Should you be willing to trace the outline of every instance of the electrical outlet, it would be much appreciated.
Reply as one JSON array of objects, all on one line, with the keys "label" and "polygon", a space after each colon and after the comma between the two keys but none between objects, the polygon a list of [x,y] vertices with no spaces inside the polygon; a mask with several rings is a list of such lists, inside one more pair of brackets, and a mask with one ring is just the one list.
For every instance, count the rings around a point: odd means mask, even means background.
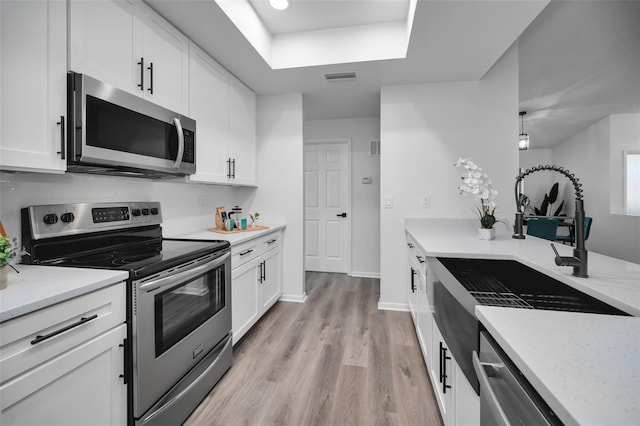
[{"label": "electrical outlet", "polygon": [[432,208],[431,207],[431,197],[429,196],[427,196],[423,198],[422,207],[426,209]]},{"label": "electrical outlet", "polygon": [[393,200],[391,196],[388,196],[384,198],[384,207],[388,209],[394,208],[393,207]]}]

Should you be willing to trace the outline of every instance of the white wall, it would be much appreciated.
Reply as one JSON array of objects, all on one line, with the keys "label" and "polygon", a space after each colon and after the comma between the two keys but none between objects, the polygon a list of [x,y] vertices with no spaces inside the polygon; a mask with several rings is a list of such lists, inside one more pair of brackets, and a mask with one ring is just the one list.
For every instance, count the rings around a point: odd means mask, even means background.
[{"label": "white wall", "polygon": [[[514,44],[481,80],[476,82],[441,83],[383,87],[381,94],[381,264],[381,295],[379,307],[389,309],[407,309],[407,277],[404,223],[405,217],[428,217],[473,218],[473,199],[459,195],[457,187],[462,171],[452,165],[460,157],[471,157],[490,177],[499,191],[497,215],[513,222],[515,207],[513,189],[518,169],[518,48]],[[393,209],[383,208],[386,197],[393,197]],[[430,197],[431,208],[422,208],[423,197]]]},{"label": "white wall", "polygon": [[[559,174],[547,173],[535,173],[524,178],[524,193],[529,197],[531,204],[531,210],[534,206],[539,208],[544,198],[544,195],[548,193],[554,182],[558,181]],[[528,169],[535,166],[542,165],[553,164],[552,159],[552,148],[546,148],[544,149],[531,149],[524,151],[519,151],[519,168]],[[534,213],[530,210],[527,210],[527,213]]]},{"label": "white wall", "polygon": [[[369,155],[369,140],[380,140],[380,118],[372,117],[370,118],[360,118],[329,120],[308,120],[304,122],[304,132],[305,140],[313,140],[351,138],[351,192],[352,196],[351,229],[351,275],[358,276],[379,277],[380,267],[380,157]],[[362,177],[372,177],[372,184],[362,184]]]},{"label": "white wall", "polygon": [[8,234],[20,237],[20,208],[32,205],[84,202],[141,201],[161,201],[163,217],[163,232],[165,236],[173,236],[203,230],[214,225],[215,206],[230,206],[236,203],[236,194],[231,187],[209,185],[154,181],[137,178],[114,177],[69,173],[63,175],[31,173],[13,173],[1,172],[0,177],[0,192],[1,196],[0,217]]},{"label": "white wall", "polygon": [[283,251],[283,293],[282,300],[302,302],[306,298],[304,288],[303,215],[303,114],[302,93],[257,97],[257,127],[259,170],[259,186],[258,190],[248,189],[241,190],[242,196],[241,204],[246,211],[260,212],[262,222],[286,223]]},{"label": "white wall", "polygon": [[[590,234],[586,244],[588,250],[640,264],[640,217],[619,215],[610,213],[610,149],[612,145],[619,145],[611,142],[611,136],[620,133],[612,128],[617,125],[617,120],[606,117],[582,132],[559,145],[553,148],[553,160],[554,164],[564,167],[576,175],[583,185],[584,193],[583,197],[586,215],[593,218]],[[562,194],[567,201],[570,215],[574,212],[574,196],[573,187],[569,184],[565,184]]]}]

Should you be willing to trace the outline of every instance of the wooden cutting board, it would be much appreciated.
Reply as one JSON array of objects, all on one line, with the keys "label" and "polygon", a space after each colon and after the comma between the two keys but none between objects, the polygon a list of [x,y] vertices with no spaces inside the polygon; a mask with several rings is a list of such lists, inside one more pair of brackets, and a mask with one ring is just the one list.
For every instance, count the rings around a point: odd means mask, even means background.
[{"label": "wooden cutting board", "polygon": [[269,228],[268,226],[263,226],[255,225],[257,226],[247,227],[247,228],[243,230],[239,229],[235,229],[231,231],[223,230],[225,229],[212,228],[208,228],[208,231],[221,234],[234,234],[239,233],[270,229]]}]

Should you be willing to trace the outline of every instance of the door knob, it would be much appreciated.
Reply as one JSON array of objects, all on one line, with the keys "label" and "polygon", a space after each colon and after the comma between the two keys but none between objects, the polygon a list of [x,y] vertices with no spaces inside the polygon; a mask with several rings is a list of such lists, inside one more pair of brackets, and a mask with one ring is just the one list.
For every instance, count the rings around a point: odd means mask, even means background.
[{"label": "door knob", "polygon": [[344,213],[337,214],[337,217],[341,217],[345,218],[347,217],[347,213],[346,212],[342,212]]}]

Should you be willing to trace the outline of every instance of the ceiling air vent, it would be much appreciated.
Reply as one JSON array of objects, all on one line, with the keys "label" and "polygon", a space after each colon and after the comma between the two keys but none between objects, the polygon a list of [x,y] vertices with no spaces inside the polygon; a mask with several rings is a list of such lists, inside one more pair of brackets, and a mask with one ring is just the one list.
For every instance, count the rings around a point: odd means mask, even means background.
[{"label": "ceiling air vent", "polygon": [[356,72],[341,72],[339,73],[332,73],[326,74],[324,75],[327,82],[334,82],[355,81],[356,79]]}]

